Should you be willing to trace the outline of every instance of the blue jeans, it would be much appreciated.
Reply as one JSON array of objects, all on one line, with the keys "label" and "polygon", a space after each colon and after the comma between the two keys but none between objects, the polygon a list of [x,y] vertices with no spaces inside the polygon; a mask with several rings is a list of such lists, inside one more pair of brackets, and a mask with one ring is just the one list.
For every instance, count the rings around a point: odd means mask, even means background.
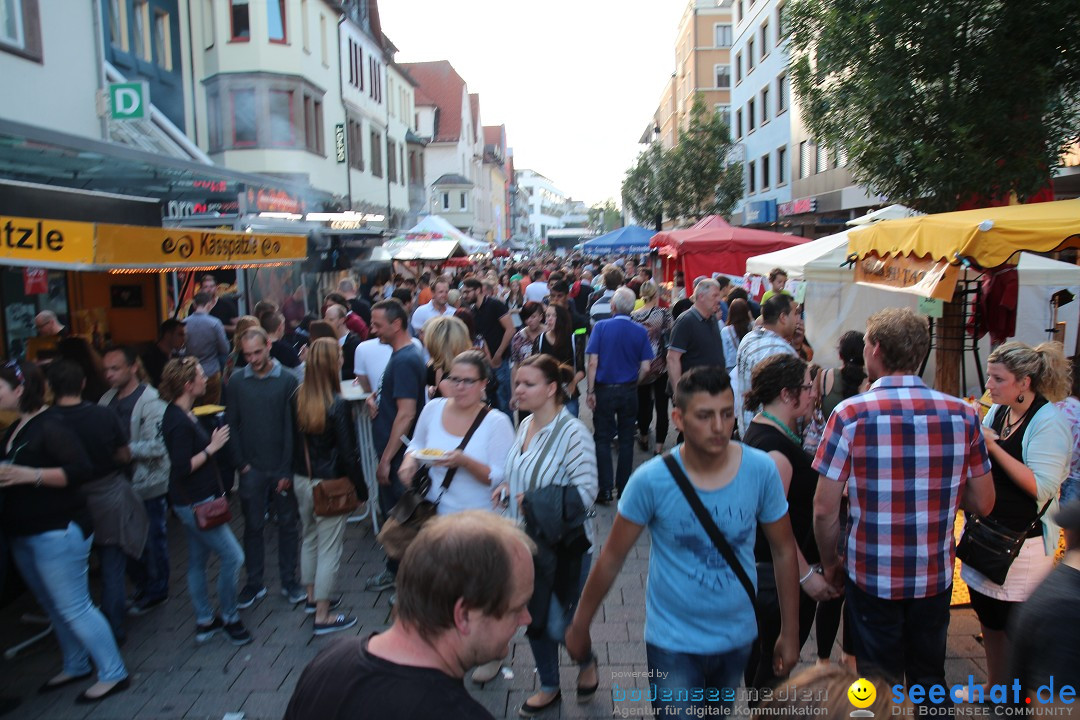
[{"label": "blue jeans", "polygon": [[[564,642],[566,629],[573,617],[585,581],[589,573],[592,556],[586,553],[582,559],[582,569],[577,592],[574,597],[574,601],[567,606],[563,606],[556,595],[552,593],[550,608],[544,637],[528,639],[535,661],[543,692],[554,692],[559,689],[559,645]],[[591,658],[580,664],[582,667],[591,663]]]},{"label": "blue jeans", "polygon": [[1065,480],[1061,486],[1060,491],[1060,502],[1062,505],[1071,501],[1080,500],[1080,478],[1076,477],[1070,477]]},{"label": "blue jeans", "polygon": [[512,391],[511,384],[511,371],[509,358],[505,358],[499,367],[494,369],[494,375],[498,383],[496,393],[497,409],[508,415],[511,415],[510,404],[510,400]]},{"label": "blue jeans", "polygon": [[[615,486],[621,492],[625,487],[633,468],[634,435],[638,409],[638,390],[636,384],[629,383],[624,385],[610,385],[596,384],[596,406],[593,416],[599,487],[600,494],[609,493]],[[618,436],[618,463],[613,475],[611,444],[617,432]]]},{"label": "blue jeans", "polygon": [[944,667],[950,612],[951,588],[937,595],[920,599],[896,600],[878,598],[861,589],[848,578],[846,582],[845,603],[853,636],[858,672],[864,677],[882,677],[890,683],[919,683],[927,687],[936,684],[946,685]]},{"label": "blue jeans", "polygon": [[192,506],[175,506],[174,511],[185,529],[188,539],[189,554],[187,578],[189,594],[196,613],[197,622],[204,625],[213,621],[215,613],[209,598],[206,565],[210,553],[217,554],[221,562],[218,578],[218,598],[222,618],[226,624],[240,620],[237,605],[237,584],[240,568],[244,562],[244,553],[228,523],[208,530],[200,530],[196,523]]},{"label": "blue jeans", "polygon": [[170,569],[169,564],[167,526],[167,497],[163,495],[158,497],[144,500],[149,525],[146,544],[142,557],[137,560],[130,560],[127,564],[127,571],[134,584],[137,597],[153,601],[168,595]]},{"label": "blue jeans", "polygon": [[268,503],[266,498],[271,494],[279,528],[278,543],[279,576],[282,588],[292,589],[298,586],[296,574],[299,549],[299,519],[298,508],[294,492],[291,486],[283,492],[277,492],[276,485],[281,480],[253,467],[249,472],[239,474],[239,492],[245,523],[243,539],[247,586],[256,589],[264,587],[265,553],[264,530]]},{"label": "blue jeans", "polygon": [[[390,511],[402,497],[406,491],[398,476],[398,472],[404,459],[404,448],[392,459],[389,476],[390,480],[389,485],[378,485],[378,499],[380,511],[385,519],[389,515]],[[394,560],[387,556],[385,566],[390,573],[396,576],[399,564],[399,560]]]},{"label": "blue jeans", "polygon": [[647,663],[653,677],[649,697],[657,717],[690,717],[691,708],[712,707],[732,707],[751,652],[752,644],[721,653],[703,655],[669,651],[647,642]]},{"label": "blue jeans", "polygon": [[579,417],[580,405],[580,396],[575,396],[567,401],[564,406],[571,415],[575,417]]},{"label": "blue jeans", "polygon": [[126,615],[126,595],[125,572],[128,558],[118,545],[97,546],[101,568],[101,609],[108,621],[117,643],[122,644],[126,638],[124,619]]},{"label": "blue jeans", "polygon": [[85,537],[78,524],[71,522],[65,530],[48,531],[37,535],[10,538],[14,559],[25,581],[49,617],[62,652],[64,673],[71,676],[83,675],[91,671],[91,658],[98,671],[98,682],[115,682],[126,678],[128,674],[107,620],[91,601],[88,586],[88,560],[92,537]]}]

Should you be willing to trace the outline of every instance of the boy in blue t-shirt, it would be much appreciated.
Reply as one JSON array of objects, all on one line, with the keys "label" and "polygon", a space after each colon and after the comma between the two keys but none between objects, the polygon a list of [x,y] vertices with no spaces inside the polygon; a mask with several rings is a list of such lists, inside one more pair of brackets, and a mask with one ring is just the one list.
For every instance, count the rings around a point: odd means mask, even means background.
[{"label": "boy in blue t-shirt", "polygon": [[[651,685],[648,696],[658,715],[683,715],[692,707],[732,704],[758,631],[753,605],[738,577],[711,540],[661,458],[654,458],[633,473],[620,500],[613,527],[584,587],[573,622],[566,632],[566,647],[574,659],[589,657],[591,645],[588,627],[643,529],[649,527],[651,539],[646,605],[645,636]],[[760,524],[772,550],[783,625],[774,656],[774,672],[785,677],[798,661],[798,575],[795,542],[788,517],[786,496],[776,466],[766,453],[730,440],[734,422],[734,399],[729,378],[723,367],[698,367],[681,377],[676,390],[673,420],[686,439],[672,453],[740,563],[756,586],[754,554],[755,530]]]}]

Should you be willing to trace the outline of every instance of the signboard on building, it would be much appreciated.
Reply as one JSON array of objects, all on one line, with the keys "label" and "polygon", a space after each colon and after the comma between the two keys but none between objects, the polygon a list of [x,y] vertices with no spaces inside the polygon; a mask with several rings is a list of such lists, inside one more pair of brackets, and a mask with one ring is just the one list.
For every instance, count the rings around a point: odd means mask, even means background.
[{"label": "signboard on building", "polygon": [[346,145],[345,124],[335,124],[335,137],[336,159],[338,164],[346,162]]},{"label": "signboard on building", "polygon": [[761,201],[754,201],[747,204],[745,212],[745,224],[759,224],[776,222],[777,216],[777,205],[775,200],[765,200]]},{"label": "signboard on building", "polygon": [[779,217],[783,217],[813,213],[817,211],[817,202],[816,198],[804,198],[779,204],[777,208],[777,213]]},{"label": "signboard on building", "polygon": [[303,235],[287,235],[173,228],[154,228],[114,225],[97,225],[98,245],[96,263],[104,265],[131,266],[167,266],[179,263],[207,266],[241,264],[255,264],[303,260],[306,256],[307,238]]},{"label": "signboard on building", "polygon": [[0,216],[0,258],[10,261],[3,264],[23,264],[38,267],[49,267],[56,263],[91,263],[94,255],[94,225],[87,223],[54,221],[50,220]]},{"label": "signboard on building", "polygon": [[112,120],[127,120],[142,119],[146,117],[149,104],[149,88],[146,82],[134,82],[132,83],[113,83],[109,84],[110,115]]}]

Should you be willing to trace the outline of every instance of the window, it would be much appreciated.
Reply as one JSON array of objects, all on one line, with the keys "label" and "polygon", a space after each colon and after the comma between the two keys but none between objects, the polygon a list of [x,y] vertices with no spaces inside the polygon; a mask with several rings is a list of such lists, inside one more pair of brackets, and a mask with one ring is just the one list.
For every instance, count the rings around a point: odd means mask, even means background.
[{"label": "window", "polygon": [[828,155],[827,150],[823,145],[819,144],[816,147],[816,162],[814,172],[818,173],[826,171],[828,168]]},{"label": "window", "polygon": [[[127,32],[126,2],[122,0],[109,0],[109,39],[112,46],[122,51],[128,51],[129,47]],[[0,13],[4,14],[4,21],[0,27],[7,39],[8,33],[15,29],[9,30],[7,26],[10,20],[19,21],[19,28],[21,36],[21,17],[9,18],[7,14],[8,7],[18,4],[21,0],[0,0]]]},{"label": "window", "polygon": [[355,88],[362,91],[364,86],[363,79],[362,61],[363,53],[362,47],[351,38],[349,38],[349,83]]},{"label": "window", "polygon": [[810,162],[811,164],[810,153],[811,149],[808,141],[801,141],[799,145],[799,171],[798,178],[801,179],[808,177],[810,173]]},{"label": "window", "polygon": [[727,48],[731,46],[732,40],[732,27],[728,24],[716,24],[714,27],[714,45],[718,48]]},{"label": "window", "polygon": [[222,136],[222,118],[221,99],[216,87],[212,90],[208,90],[207,95],[207,103],[209,142],[211,151],[221,148],[226,144]]},{"label": "window", "polygon": [[839,149],[836,153],[836,167],[846,167],[848,163],[848,158],[846,149]]},{"label": "window", "polygon": [[767,19],[762,22],[760,30],[761,59],[764,59],[769,53],[770,44],[768,39],[769,37],[769,23]]},{"label": "window", "polygon": [[370,134],[371,170],[373,176],[383,178],[382,151],[382,139],[380,134],[376,130],[371,130]]},{"label": "window", "polygon": [[461,191],[460,195],[459,204],[459,209],[462,211],[467,211],[468,207],[467,200],[467,191]]},{"label": "window", "polygon": [[735,114],[734,136],[737,140],[742,137],[742,121],[743,113],[742,109],[738,109]]},{"label": "window", "polygon": [[786,72],[777,77],[777,116],[788,109],[789,99],[789,79]]},{"label": "window", "polygon": [[784,185],[787,181],[787,147],[781,147],[777,149],[776,156],[776,181],[778,186]]},{"label": "window", "polygon": [[364,170],[363,150],[362,146],[363,136],[362,130],[363,130],[362,122],[349,116],[347,123],[348,158],[350,167],[362,171]]},{"label": "window", "polygon": [[387,142],[387,172],[388,180],[391,184],[397,182],[397,159],[396,144],[392,141],[388,139]]},{"label": "window", "polygon": [[777,20],[777,37],[776,41],[778,45],[785,39],[789,31],[786,2],[782,2],[778,4],[776,12]]},{"label": "window", "polygon": [[756,116],[756,100],[752,98],[748,101],[747,108],[747,113],[748,133],[753,132],[756,128],[757,119]]},{"label": "window", "polygon": [[137,58],[148,62],[152,60],[150,43],[149,18],[149,5],[148,0],[137,0],[133,4],[134,42],[134,51]]},{"label": "window", "polygon": [[761,102],[761,123],[762,125],[766,124],[769,120],[768,110],[769,106],[769,87],[767,86],[761,90],[760,104]]},{"label": "window", "polygon": [[249,0],[230,0],[230,22],[231,26],[230,35],[232,41],[245,42],[250,41],[250,31]]},{"label": "window", "polygon": [[714,110],[715,114],[720,116],[729,129],[729,136],[731,133],[732,128],[731,123],[731,115],[730,106],[728,105],[716,104]]},{"label": "window", "polygon": [[310,52],[309,24],[308,13],[308,0],[301,0],[301,11],[302,48],[306,52]]},{"label": "window", "polygon": [[450,194],[447,192],[443,192],[441,195],[442,205],[442,209],[445,211],[449,211],[450,207]]},{"label": "window", "polygon": [[735,16],[735,20],[737,24],[744,16],[743,0],[737,0]]},{"label": "window", "polygon": [[741,82],[742,78],[742,56],[741,52],[736,52],[734,63],[735,67],[735,77],[736,83]]},{"label": "window", "polygon": [[291,147],[295,144],[294,125],[292,114],[293,108],[293,91],[271,90],[269,96],[270,142],[271,146],[286,147]]},{"label": "window", "polygon": [[754,161],[750,161],[747,165],[748,193],[752,194],[756,192],[756,170]]},{"label": "window", "polygon": [[399,182],[404,186],[406,182],[405,148],[403,143],[399,148],[400,172]]},{"label": "window", "polygon": [[155,12],[154,33],[154,53],[157,64],[164,69],[170,72],[173,68],[172,57],[170,17],[169,13],[158,10]]},{"label": "window", "polygon": [[746,46],[747,68],[747,75],[755,68],[754,45],[754,40],[752,36],[747,42]]},{"label": "window", "polygon": [[253,147],[257,141],[257,132],[255,98],[254,88],[249,90],[235,90],[231,92],[233,127],[233,146],[238,147]]},{"label": "window", "polygon": [[276,43],[283,43],[287,42],[286,23],[285,0],[267,0],[269,41]]},{"label": "window", "polygon": [[327,22],[325,14],[320,14],[320,38],[321,60],[324,67],[329,67],[328,61],[327,38]]},{"label": "window", "polygon": [[205,0],[205,6],[202,13],[203,27],[204,48],[209,49],[213,47],[215,43],[215,8],[218,0]]},{"label": "window", "polygon": [[[43,60],[40,26],[40,12],[38,8],[38,0],[0,0],[0,50],[39,62]],[[126,27],[122,25],[120,29],[122,33],[126,33]]]},{"label": "window", "polygon": [[719,89],[729,89],[731,84],[730,71],[730,67],[725,64],[719,64],[714,66],[715,80],[715,87]]}]

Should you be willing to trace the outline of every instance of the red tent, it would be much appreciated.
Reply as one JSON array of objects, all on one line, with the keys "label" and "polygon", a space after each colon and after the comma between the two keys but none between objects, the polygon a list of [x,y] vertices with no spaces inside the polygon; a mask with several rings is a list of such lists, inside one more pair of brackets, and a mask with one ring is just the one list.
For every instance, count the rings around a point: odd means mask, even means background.
[{"label": "red tent", "polygon": [[657,249],[664,261],[664,280],[671,280],[676,270],[682,270],[688,287],[696,277],[717,272],[734,276],[745,275],[746,260],[751,257],[779,250],[806,242],[806,238],[730,225],[722,217],[713,215],[704,218],[691,228],[658,233],[650,240],[650,248]]}]

